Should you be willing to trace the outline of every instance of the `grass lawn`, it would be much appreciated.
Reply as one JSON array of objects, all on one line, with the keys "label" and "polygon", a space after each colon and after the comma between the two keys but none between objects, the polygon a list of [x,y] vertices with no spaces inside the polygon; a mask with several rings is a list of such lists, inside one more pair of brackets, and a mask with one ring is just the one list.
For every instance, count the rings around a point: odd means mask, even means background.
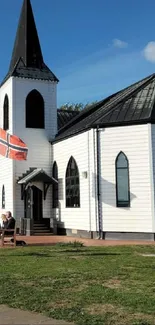
[{"label": "grass lawn", "polygon": [[64,245],[55,245],[57,246],[39,247],[31,247],[12,249],[0,249],[0,304],[6,304],[10,306],[34,311],[43,313],[54,318],[67,320],[79,325],[149,325],[155,324],[155,257],[150,257],[142,256],[143,253],[150,253],[155,254],[155,246],[103,247],[75,247]]}]

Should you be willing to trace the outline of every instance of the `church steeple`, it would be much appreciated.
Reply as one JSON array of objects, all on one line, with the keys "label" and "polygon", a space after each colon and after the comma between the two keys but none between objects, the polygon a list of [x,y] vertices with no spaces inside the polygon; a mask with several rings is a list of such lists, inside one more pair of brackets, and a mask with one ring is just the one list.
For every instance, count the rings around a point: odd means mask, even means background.
[{"label": "church steeple", "polygon": [[35,23],[34,17],[30,0],[24,0],[17,30],[12,56],[8,73],[3,82],[3,83],[11,76],[39,79],[55,81],[59,81],[56,77],[45,64],[43,58],[38,35]]},{"label": "church steeple", "polygon": [[17,31],[12,57],[9,70],[12,70],[15,66],[20,57],[23,61],[26,67],[31,67],[42,68],[44,64],[43,62],[43,58],[40,45],[37,31],[35,23],[31,5],[30,0],[24,0],[22,8]]}]

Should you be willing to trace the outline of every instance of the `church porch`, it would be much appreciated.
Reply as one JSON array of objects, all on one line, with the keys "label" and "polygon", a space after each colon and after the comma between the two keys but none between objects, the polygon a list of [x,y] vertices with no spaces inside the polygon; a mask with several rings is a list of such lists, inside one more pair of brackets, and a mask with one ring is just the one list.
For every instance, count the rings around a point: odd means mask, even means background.
[{"label": "church porch", "polygon": [[24,202],[24,211],[23,215],[24,217],[20,219],[20,233],[27,236],[36,235],[51,235],[54,230],[53,221],[51,214],[49,214],[49,217],[45,216],[44,205],[49,187],[58,182],[57,180],[47,174],[43,169],[35,168],[31,169],[19,179],[17,183],[21,186],[21,198]]}]

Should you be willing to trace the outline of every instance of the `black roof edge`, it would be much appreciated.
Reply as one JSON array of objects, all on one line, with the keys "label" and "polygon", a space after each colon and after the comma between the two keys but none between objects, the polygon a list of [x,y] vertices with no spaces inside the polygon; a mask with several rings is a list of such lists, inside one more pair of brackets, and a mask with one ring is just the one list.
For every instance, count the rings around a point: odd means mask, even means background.
[{"label": "black roof edge", "polygon": [[93,127],[89,127],[87,128],[80,130],[82,131],[77,131],[77,132],[73,134],[67,135],[59,139],[56,139],[56,138],[51,141],[49,141],[51,145],[62,141],[67,139],[78,135],[87,131],[91,130],[92,128]]},{"label": "black roof edge", "polygon": [[107,101],[113,97],[121,91],[119,91],[115,93],[107,97],[96,103],[89,106],[89,111],[86,107],[87,110],[85,112],[85,109],[83,110],[76,116],[63,127],[59,130],[58,135],[65,131],[67,129],[72,126],[79,121],[80,118],[80,121],[82,116],[82,119],[86,117],[90,114],[94,107],[95,109],[99,108],[102,105],[106,103],[106,101]]},{"label": "black roof edge", "polygon": [[28,77],[17,76],[11,75],[7,75],[4,80],[0,83],[0,88],[4,85],[7,80],[12,77],[12,78],[23,79],[27,79],[36,80],[45,81],[53,83],[58,83],[59,81],[58,79],[54,81],[55,80],[40,78],[34,78],[30,77],[26,76]]},{"label": "black roof edge", "polygon": [[151,120],[150,116],[149,118],[142,120],[138,121],[140,120],[135,121],[137,120],[130,121],[126,121],[122,123],[123,122],[117,122],[105,123],[105,124],[103,123],[99,124],[99,123],[92,125],[92,128],[95,129],[99,128],[120,127],[128,126],[137,125],[150,124],[154,124],[155,122],[155,121],[151,121]]},{"label": "black roof edge", "polygon": [[62,109],[58,108],[57,110],[58,112],[62,112],[73,113],[71,112],[75,113],[73,112],[77,113],[80,113],[80,111],[76,110],[71,110],[67,109],[66,111],[66,109]]},{"label": "black roof edge", "polygon": [[73,134],[67,135],[59,139],[55,139],[51,141],[49,141],[51,145],[54,144],[55,144],[64,140],[68,140],[67,139],[78,135],[79,134],[86,132],[92,129],[103,128],[103,129],[108,128],[129,126],[136,125],[153,124],[155,124],[155,120],[153,121],[151,121],[151,118],[150,118],[139,121],[127,121],[122,123],[122,122],[111,123],[103,124],[95,124],[90,127],[83,129],[85,130],[77,131],[77,132]]}]

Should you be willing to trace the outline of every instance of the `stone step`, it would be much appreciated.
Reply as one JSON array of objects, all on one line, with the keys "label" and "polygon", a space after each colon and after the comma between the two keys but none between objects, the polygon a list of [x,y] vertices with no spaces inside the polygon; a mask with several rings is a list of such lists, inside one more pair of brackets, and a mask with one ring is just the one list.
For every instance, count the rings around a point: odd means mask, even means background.
[{"label": "stone step", "polygon": [[49,233],[34,233],[33,236],[52,236],[54,234],[50,232],[51,233],[47,232]]},{"label": "stone step", "polygon": [[37,226],[35,224],[33,228],[37,230],[44,229],[50,229],[45,225]]},{"label": "stone step", "polygon": [[48,232],[46,233],[50,232],[50,229],[46,228],[47,229],[36,229],[38,230],[34,229],[35,234],[36,233],[43,233]]},{"label": "stone step", "polygon": [[39,227],[43,226],[47,226],[48,228],[49,225],[45,223],[33,223],[33,225]]}]

